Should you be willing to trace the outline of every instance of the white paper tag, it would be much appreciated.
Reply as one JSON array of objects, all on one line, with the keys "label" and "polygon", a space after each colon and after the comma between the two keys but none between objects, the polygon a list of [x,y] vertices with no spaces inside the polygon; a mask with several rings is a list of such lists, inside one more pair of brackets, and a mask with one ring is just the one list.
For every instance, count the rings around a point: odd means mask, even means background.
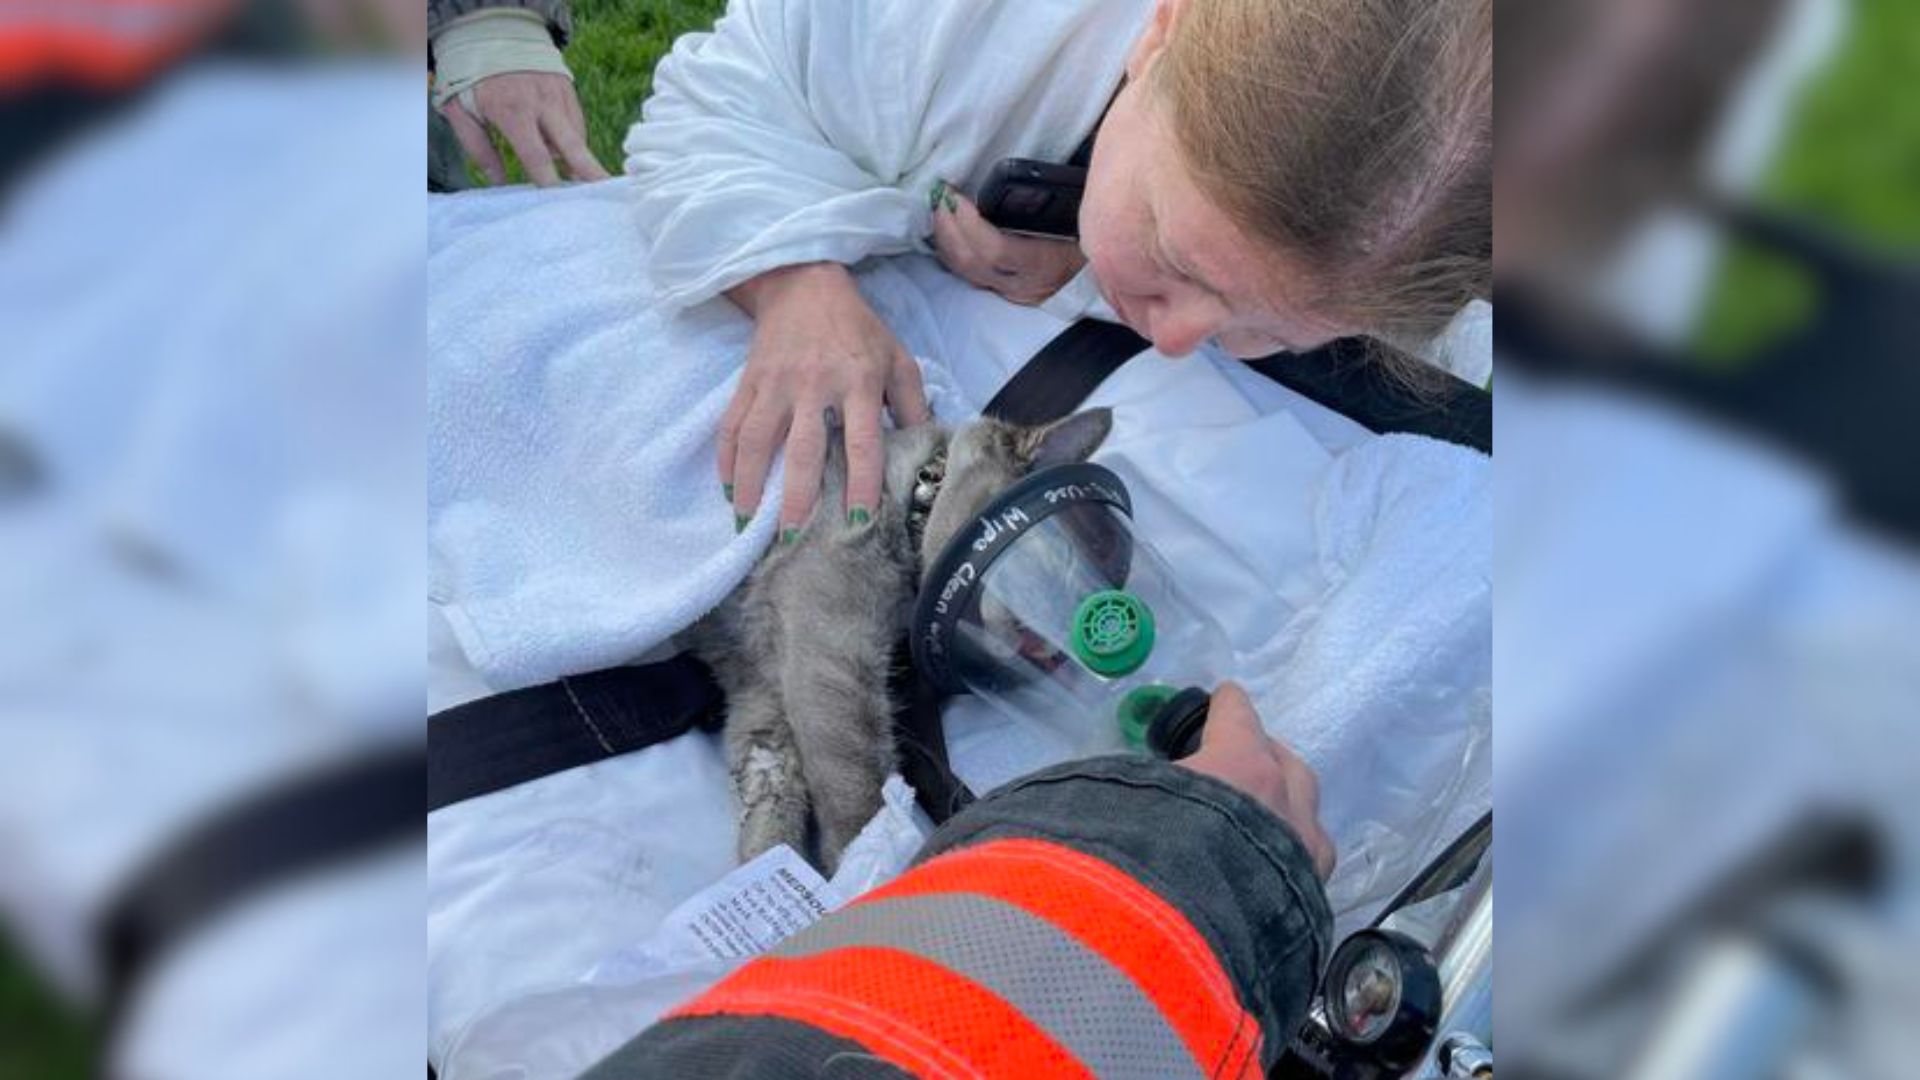
[{"label": "white paper tag", "polygon": [[724,960],[759,955],[797,931],[813,924],[843,902],[836,890],[790,848],[782,845],[763,853],[675,909],[664,922],[661,931],[671,939],[677,953],[683,944],[695,947],[704,955]]},{"label": "white paper tag", "polygon": [[789,847],[782,845],[761,854],[675,907],[647,943],[608,956],[587,976],[591,982],[616,983],[651,977],[695,964],[743,959],[765,952],[792,934],[811,925],[845,902],[840,893]]}]

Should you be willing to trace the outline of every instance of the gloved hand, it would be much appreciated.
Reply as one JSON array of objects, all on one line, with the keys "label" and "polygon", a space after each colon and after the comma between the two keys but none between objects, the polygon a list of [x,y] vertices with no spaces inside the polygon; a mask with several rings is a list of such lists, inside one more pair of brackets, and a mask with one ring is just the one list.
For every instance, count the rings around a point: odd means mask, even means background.
[{"label": "gloved hand", "polygon": [[469,158],[496,184],[505,182],[506,171],[487,131],[495,128],[515,151],[528,177],[540,187],[560,182],[560,163],[575,181],[601,180],[609,175],[587,148],[585,119],[570,73],[545,21],[532,11],[494,6],[464,15],[438,31],[433,41],[436,64],[433,103],[448,121]]},{"label": "gloved hand", "polygon": [[1212,696],[1199,749],[1176,764],[1221,780],[1249,795],[1289,825],[1305,845],[1323,882],[1335,866],[1335,848],[1318,820],[1318,780],[1309,766],[1286,745],[1269,737],[1244,690],[1232,682],[1222,684]]},{"label": "gloved hand", "polygon": [[[513,71],[487,77],[472,85],[470,94],[451,98],[440,108],[468,155],[495,185],[506,181],[506,169],[487,132],[488,126],[498,129],[512,147],[531,181],[542,187],[560,182],[556,156],[573,180],[588,181],[606,179],[609,175],[587,148],[585,119],[574,87],[568,76],[545,72]],[[470,97],[472,109],[463,102]]]}]

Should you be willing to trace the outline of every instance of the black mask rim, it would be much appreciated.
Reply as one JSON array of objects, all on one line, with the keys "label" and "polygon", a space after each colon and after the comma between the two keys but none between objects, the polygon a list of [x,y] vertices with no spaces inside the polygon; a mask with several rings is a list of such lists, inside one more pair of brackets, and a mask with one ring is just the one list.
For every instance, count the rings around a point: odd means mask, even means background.
[{"label": "black mask rim", "polygon": [[962,694],[967,688],[953,672],[953,632],[963,618],[977,616],[981,592],[975,587],[995,560],[1017,539],[1055,513],[1072,506],[1108,505],[1132,520],[1131,497],[1124,482],[1112,470],[1085,461],[1054,466],[1027,475],[993,500],[976,516],[972,526],[955,534],[932,563],[916,599],[909,638],[915,667],[941,695]]}]

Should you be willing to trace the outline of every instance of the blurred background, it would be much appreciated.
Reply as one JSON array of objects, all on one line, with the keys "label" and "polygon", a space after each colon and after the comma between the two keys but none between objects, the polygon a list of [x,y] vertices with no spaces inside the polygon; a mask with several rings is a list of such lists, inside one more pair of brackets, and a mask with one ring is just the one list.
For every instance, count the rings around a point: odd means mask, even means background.
[{"label": "blurred background", "polygon": [[1920,7],[1899,0],[1497,0],[1496,424],[1502,444],[1496,496],[1496,718],[1498,1052],[1510,1077],[1889,1077],[1911,1075],[1920,1051],[1908,1018],[1920,998],[1914,811],[1904,794],[1920,776],[1920,583],[1912,550],[1920,534],[1920,448],[1909,413],[1920,394],[1920,99],[1904,87],[1920,58]]},{"label": "blurred background", "polygon": [[[1755,202],[1777,211],[1803,214],[1862,247],[1895,255],[1920,249],[1920,95],[1898,89],[1920,63],[1920,6],[1895,0],[1851,0],[1827,14],[1814,7],[1780,34],[1802,36],[1808,82],[1784,97],[1783,136],[1775,157],[1758,163],[1751,195]],[[1707,357],[1736,361],[1791,333],[1811,318],[1817,298],[1813,281],[1791,261],[1775,257],[1761,245],[1736,239],[1714,282],[1696,329],[1698,345]]]},{"label": "blurred background", "polygon": [[[0,752],[0,1077],[418,1075],[421,1046],[419,776],[425,20],[414,0],[150,0],[136,20],[78,0],[0,16]],[[1520,1076],[1911,1076],[1920,987],[1911,790],[1920,756],[1920,585],[1916,584],[1920,314],[1920,7],[1909,0],[1498,0],[1498,526],[1496,635],[1500,1053]],[[719,0],[575,0],[567,55],[598,159],[617,168],[623,134],[673,36],[716,18]]]},{"label": "blurred background", "polygon": [[0,649],[0,1077],[418,1076],[424,1011],[421,855],[424,325],[424,17],[415,1],[74,0],[0,9]]}]

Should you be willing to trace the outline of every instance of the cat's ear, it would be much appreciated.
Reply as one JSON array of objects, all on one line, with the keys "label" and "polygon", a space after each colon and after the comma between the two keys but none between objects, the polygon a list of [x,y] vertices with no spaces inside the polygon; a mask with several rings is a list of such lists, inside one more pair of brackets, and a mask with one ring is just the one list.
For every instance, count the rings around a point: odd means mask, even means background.
[{"label": "cat's ear", "polygon": [[1035,429],[1029,434],[1025,449],[1030,471],[1058,465],[1085,461],[1095,452],[1110,432],[1112,425],[1111,409],[1095,408],[1080,411],[1043,428]]}]

